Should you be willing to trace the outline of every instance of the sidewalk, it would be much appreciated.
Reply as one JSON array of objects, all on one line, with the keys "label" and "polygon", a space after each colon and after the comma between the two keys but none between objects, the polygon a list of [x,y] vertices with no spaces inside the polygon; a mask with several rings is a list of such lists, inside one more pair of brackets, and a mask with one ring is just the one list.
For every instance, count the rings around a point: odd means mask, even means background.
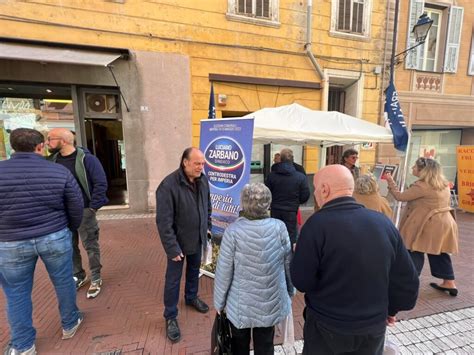
[{"label": "sidewalk", "polygon": [[[87,300],[85,296],[86,287],[78,291],[78,303],[85,316],[85,321],[74,338],[66,341],[60,340],[61,334],[60,323],[55,295],[42,263],[38,263],[33,293],[34,309],[34,324],[37,329],[37,351],[41,354],[209,354],[210,342],[210,332],[214,316],[213,312],[203,315],[187,307],[181,298],[179,306],[179,320],[182,330],[182,341],[174,345],[166,340],[162,300],[166,259],[157,234],[155,223],[152,214],[101,216],[101,240],[104,286],[103,291],[96,300]],[[474,215],[458,213],[458,220],[460,231],[460,255],[453,258],[460,295],[454,298],[432,289],[428,284],[432,280],[426,267],[422,276],[419,302],[414,310],[399,315],[399,319],[408,319],[415,324],[415,318],[448,312],[440,317],[452,317],[450,312],[463,309],[469,317],[463,318],[454,312],[463,322],[450,324],[448,328],[457,329],[472,341],[472,308],[474,304],[474,290],[472,257],[474,253]],[[296,339],[302,339],[303,320],[301,315],[304,305],[302,293],[294,297],[293,305]],[[5,346],[9,338],[8,326],[4,310],[5,301],[1,292],[0,301],[2,308],[0,315],[0,346]],[[203,276],[200,281],[200,296],[211,306],[213,297],[213,280]],[[404,342],[403,334],[410,335],[412,331],[402,331],[392,334]],[[428,323],[422,323],[423,329],[434,330]],[[408,350],[411,345],[420,345],[415,342],[404,344]],[[410,323],[400,322],[396,329]],[[433,343],[441,349],[441,344],[433,339]],[[441,334],[433,333],[438,338],[443,338]],[[420,340],[419,344],[426,344],[425,340]]]}]

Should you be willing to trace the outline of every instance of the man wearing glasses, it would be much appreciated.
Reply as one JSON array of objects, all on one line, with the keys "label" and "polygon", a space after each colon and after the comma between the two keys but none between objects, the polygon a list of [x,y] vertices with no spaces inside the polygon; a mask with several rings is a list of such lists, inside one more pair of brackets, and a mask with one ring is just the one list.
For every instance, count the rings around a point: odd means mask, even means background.
[{"label": "man wearing glasses", "polygon": [[52,154],[51,160],[66,167],[73,175],[76,179],[81,189],[84,202],[84,214],[81,225],[77,232],[73,232],[73,247],[74,251],[73,256],[74,278],[77,290],[88,282],[86,274],[82,266],[82,261],[79,246],[79,236],[88,256],[91,275],[91,283],[86,295],[88,299],[97,297],[101,290],[102,285],[99,241],[99,228],[96,216],[96,212],[109,201],[106,196],[107,186],[107,181],[105,173],[99,160],[87,150],[79,147],[75,146],[74,134],[69,130],[62,128],[58,128],[50,131],[47,138],[48,151]]}]

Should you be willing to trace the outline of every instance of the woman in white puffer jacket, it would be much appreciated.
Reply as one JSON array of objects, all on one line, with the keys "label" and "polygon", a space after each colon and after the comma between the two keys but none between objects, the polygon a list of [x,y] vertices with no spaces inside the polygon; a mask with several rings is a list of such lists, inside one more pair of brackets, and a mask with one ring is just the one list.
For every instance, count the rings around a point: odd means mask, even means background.
[{"label": "woman in white puffer jacket", "polygon": [[271,201],[271,194],[268,188],[262,183],[255,183],[249,185],[245,185],[241,193],[241,216],[226,229],[221,245],[217,265],[214,288],[214,306],[218,312],[225,310],[232,327],[232,351],[236,355],[249,353],[251,332],[256,355],[274,353],[273,346],[274,326],[282,321],[289,314],[291,307],[291,297],[295,293],[290,278],[289,267],[291,255],[290,241],[285,224],[281,221],[269,217],[268,211]]}]

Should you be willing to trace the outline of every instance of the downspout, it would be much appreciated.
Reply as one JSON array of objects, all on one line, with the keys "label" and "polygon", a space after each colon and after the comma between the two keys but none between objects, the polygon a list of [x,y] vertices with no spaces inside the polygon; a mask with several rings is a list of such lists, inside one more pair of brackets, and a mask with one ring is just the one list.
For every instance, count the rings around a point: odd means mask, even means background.
[{"label": "downspout", "polygon": [[306,43],[304,47],[307,54],[311,62],[315,68],[320,77],[322,81],[321,85],[324,86],[324,83],[326,80],[325,76],[321,67],[314,56],[312,52],[312,0],[308,0],[307,3],[307,32],[306,30],[307,38]]}]

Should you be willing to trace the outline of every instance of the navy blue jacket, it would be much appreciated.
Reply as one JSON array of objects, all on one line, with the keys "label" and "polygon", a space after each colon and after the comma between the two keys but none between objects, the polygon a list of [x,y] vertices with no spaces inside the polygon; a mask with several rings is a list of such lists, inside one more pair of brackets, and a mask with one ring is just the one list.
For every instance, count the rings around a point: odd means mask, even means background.
[{"label": "navy blue jacket", "polygon": [[394,316],[398,311],[411,309],[415,306],[418,294],[419,280],[415,268],[398,231],[391,221],[381,213],[370,210],[359,204],[351,197],[342,197],[329,202],[320,210],[311,216],[302,228],[291,265],[291,275],[294,286],[305,294],[305,302],[317,319],[329,329],[336,332],[355,335],[374,334],[385,329],[387,316]]},{"label": "navy blue jacket", "polygon": [[268,176],[264,184],[270,189],[272,196],[271,209],[292,212],[297,212],[299,205],[304,203],[309,199],[310,193],[307,178],[303,173],[296,171],[294,164],[290,162],[286,162],[282,163],[274,164],[274,170]]},{"label": "navy blue jacket", "polygon": [[24,240],[44,236],[61,230],[68,227],[74,231],[78,228],[82,220],[83,208],[82,193],[73,176],[66,168],[48,161],[43,157],[35,153],[14,153],[10,160],[0,161],[0,242]]},{"label": "navy blue jacket", "polygon": [[[84,193],[84,207],[89,208],[98,209],[108,203],[108,199],[106,196],[107,189],[108,187],[106,175],[102,166],[97,157],[92,154],[85,148],[77,147],[77,153],[75,167],[75,172],[77,177],[77,181],[80,185]],[[52,161],[56,162],[59,153],[57,153],[48,158]]]}]

